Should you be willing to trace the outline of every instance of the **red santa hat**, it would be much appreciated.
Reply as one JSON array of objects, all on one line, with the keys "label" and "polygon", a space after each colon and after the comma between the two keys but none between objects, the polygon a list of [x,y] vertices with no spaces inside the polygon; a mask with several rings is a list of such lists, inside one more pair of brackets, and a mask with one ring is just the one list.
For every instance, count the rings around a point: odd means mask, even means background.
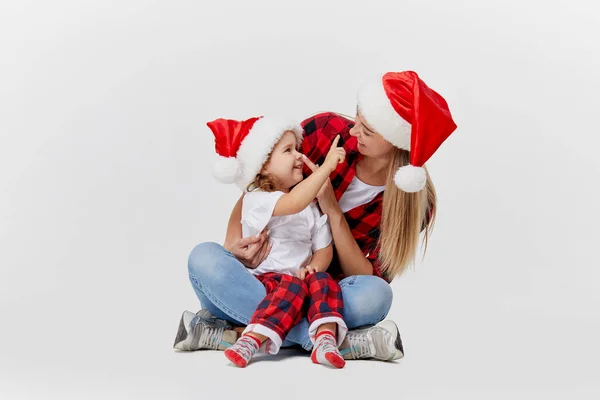
[{"label": "red santa hat", "polygon": [[273,148],[286,131],[293,131],[300,146],[303,136],[303,130],[297,122],[283,119],[259,117],[255,117],[242,121],[227,119],[219,119],[206,123],[215,136],[215,149],[219,159],[213,167],[213,174],[217,180],[223,183],[236,183],[243,191],[253,181],[262,168]]},{"label": "red santa hat", "polygon": [[358,92],[358,107],[362,115],[372,128],[395,146],[410,151],[410,165],[400,167],[395,176],[395,183],[401,189],[407,192],[417,192],[424,188],[426,183],[426,172],[422,167],[426,162],[457,127],[453,120],[447,103],[444,98],[425,84],[414,71],[407,71],[403,72],[388,72],[378,79],[366,83]]}]

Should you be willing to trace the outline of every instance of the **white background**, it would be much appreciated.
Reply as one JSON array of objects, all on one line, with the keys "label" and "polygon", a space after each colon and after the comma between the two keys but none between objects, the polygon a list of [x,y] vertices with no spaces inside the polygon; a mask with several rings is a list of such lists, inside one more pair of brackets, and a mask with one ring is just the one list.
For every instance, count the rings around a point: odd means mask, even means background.
[{"label": "white background", "polygon": [[[290,398],[357,398],[464,399],[599,398],[598,363],[600,344],[598,232],[599,210],[599,116],[600,19],[594,2],[524,1],[294,1],[57,1],[1,1],[0,26],[0,398]],[[358,83],[375,72],[412,69],[447,99],[459,128],[427,163],[439,194],[439,215],[425,260],[393,284],[395,299],[389,317],[399,323],[407,355],[398,363],[351,362],[340,372],[313,365],[304,354],[288,350],[275,359],[261,359],[242,371],[229,366],[221,352],[175,353],[171,348],[182,309],[198,310],[198,302],[187,279],[187,255],[195,243],[222,240],[237,188],[217,185],[208,171],[214,160],[213,138],[204,122],[220,117],[243,118],[263,114],[282,114],[301,119],[324,109],[353,114]]]}]

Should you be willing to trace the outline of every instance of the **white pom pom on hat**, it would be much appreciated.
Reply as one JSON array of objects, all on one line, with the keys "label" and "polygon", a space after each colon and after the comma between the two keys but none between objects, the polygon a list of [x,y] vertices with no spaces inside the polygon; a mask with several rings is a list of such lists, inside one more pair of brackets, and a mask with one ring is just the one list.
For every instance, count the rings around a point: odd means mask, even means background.
[{"label": "white pom pom on hat", "polygon": [[425,169],[421,167],[416,167],[411,165],[407,165],[399,168],[396,173],[394,177],[394,181],[397,186],[404,191],[410,193],[418,192],[424,188],[426,184],[426,179],[427,177]]},{"label": "white pom pom on hat", "polygon": [[423,167],[425,163],[456,128],[447,103],[444,98],[425,84],[414,71],[405,71],[403,72],[389,72],[378,78],[363,85],[358,94],[358,108],[362,115],[374,130],[395,146],[410,151],[409,160],[410,164],[399,168],[394,178],[397,187],[406,192],[418,192],[425,187],[427,174]]},{"label": "white pom pom on hat", "polygon": [[241,165],[238,159],[234,157],[225,157],[219,156],[219,158],[213,167],[212,172],[213,176],[220,182],[225,183],[234,183],[241,173]]}]

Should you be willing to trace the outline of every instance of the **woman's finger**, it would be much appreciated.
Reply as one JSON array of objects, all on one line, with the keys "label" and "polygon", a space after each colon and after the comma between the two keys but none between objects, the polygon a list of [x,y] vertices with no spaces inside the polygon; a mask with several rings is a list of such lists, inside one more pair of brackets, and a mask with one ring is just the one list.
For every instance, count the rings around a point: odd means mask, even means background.
[{"label": "woman's finger", "polygon": [[262,235],[257,235],[259,236],[259,240],[248,247],[248,249],[246,253],[246,258],[250,260],[254,259],[261,249],[265,242],[265,237]]},{"label": "woman's finger", "polygon": [[261,262],[261,256],[264,251],[264,248],[265,244],[263,243],[259,248],[255,255],[251,258],[251,264],[255,267],[257,267]]},{"label": "woman's finger", "polygon": [[270,251],[270,249],[271,245],[269,241],[265,241],[262,245],[259,251],[252,261],[252,264],[256,266],[260,265],[266,258]]},{"label": "woman's finger", "polygon": [[240,239],[238,243],[239,247],[243,248],[248,247],[262,240],[262,236],[263,235],[259,234],[258,235],[245,237]]}]

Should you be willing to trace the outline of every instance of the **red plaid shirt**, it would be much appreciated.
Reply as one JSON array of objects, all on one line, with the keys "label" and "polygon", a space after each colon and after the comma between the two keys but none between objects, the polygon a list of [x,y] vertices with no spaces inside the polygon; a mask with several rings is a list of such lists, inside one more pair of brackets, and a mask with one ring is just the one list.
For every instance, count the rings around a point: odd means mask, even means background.
[{"label": "red plaid shirt", "polygon": [[[357,163],[362,157],[357,148],[357,139],[349,134],[349,130],[353,127],[354,122],[335,113],[321,113],[307,119],[301,123],[305,133],[302,145],[302,151],[313,163],[321,165],[325,158],[336,135],[340,135],[339,145],[343,147],[347,153],[346,161],[338,165],[337,169],[329,176],[338,202],[355,176]],[[380,263],[378,259],[379,250],[377,244],[380,233],[380,223],[382,214],[383,192],[380,192],[373,200],[366,204],[353,208],[344,214],[353,236],[365,256],[373,266],[373,274],[390,281],[389,277],[382,274],[380,270]],[[336,254],[328,271],[337,281],[345,277],[341,268]],[[310,171],[306,165],[303,172],[307,177]]]}]

